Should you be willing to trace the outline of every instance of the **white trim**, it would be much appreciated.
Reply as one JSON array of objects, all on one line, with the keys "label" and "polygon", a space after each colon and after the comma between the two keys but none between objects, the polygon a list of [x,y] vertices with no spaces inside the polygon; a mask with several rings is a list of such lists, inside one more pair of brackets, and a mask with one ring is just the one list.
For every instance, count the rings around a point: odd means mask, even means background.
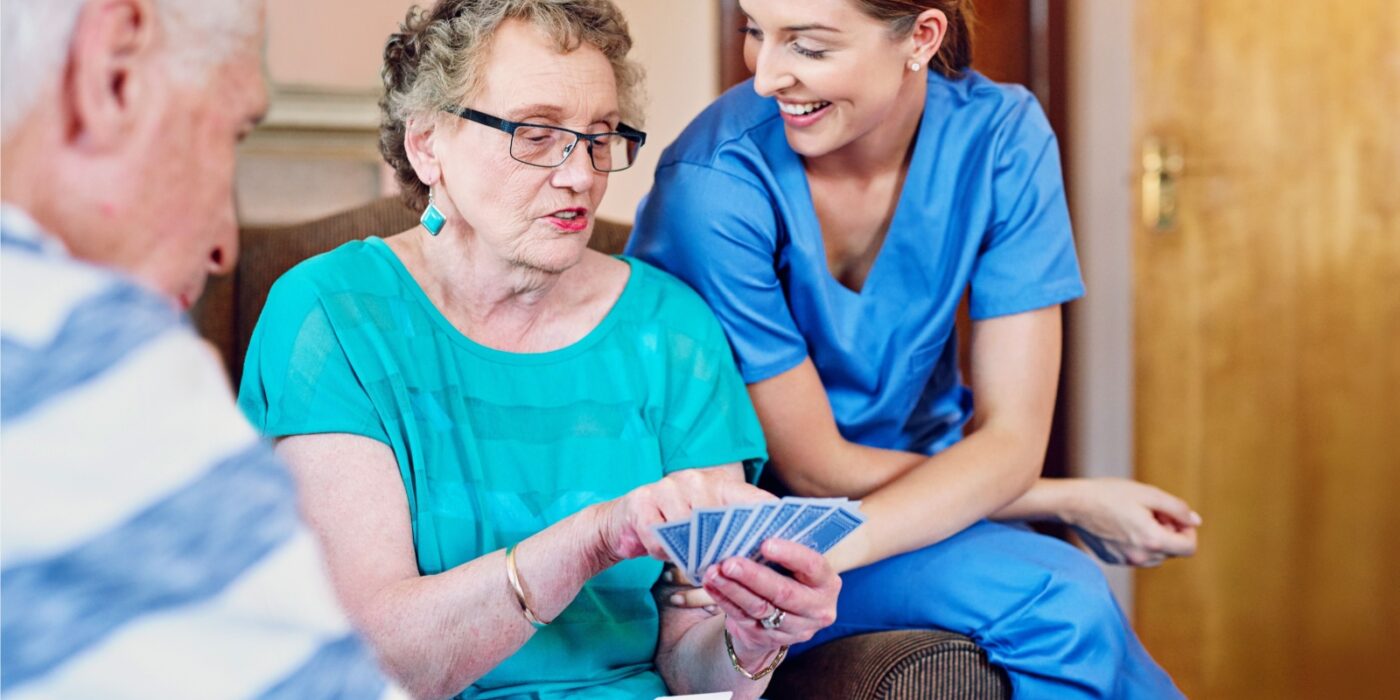
[{"label": "white trim", "polygon": [[[1134,366],[1133,359],[1132,153],[1134,1],[1130,0],[1085,0],[1069,4],[1069,161],[1073,164],[1070,203],[1087,290],[1087,297],[1075,303],[1069,340],[1067,397],[1073,409],[1068,432],[1069,463],[1076,477],[1129,477],[1133,476]],[[1132,609],[1132,570],[1118,567],[1105,571],[1126,612]]]},{"label": "white trim", "polygon": [[272,91],[269,113],[259,130],[336,131],[378,132],[380,119],[379,93],[375,91],[354,91],[332,90],[295,86],[277,86]]}]

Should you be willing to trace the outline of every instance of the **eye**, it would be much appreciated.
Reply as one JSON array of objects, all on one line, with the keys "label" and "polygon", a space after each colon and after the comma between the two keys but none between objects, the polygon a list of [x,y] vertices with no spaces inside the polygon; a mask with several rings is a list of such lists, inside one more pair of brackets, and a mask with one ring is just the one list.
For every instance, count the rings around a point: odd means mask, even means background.
[{"label": "eye", "polygon": [[820,59],[826,57],[827,51],[823,50],[818,50],[806,48],[799,44],[794,42],[791,46],[794,52],[803,57],[815,59]]},{"label": "eye", "polygon": [[762,31],[752,26],[744,26],[739,29],[739,32],[749,38],[762,41]]}]

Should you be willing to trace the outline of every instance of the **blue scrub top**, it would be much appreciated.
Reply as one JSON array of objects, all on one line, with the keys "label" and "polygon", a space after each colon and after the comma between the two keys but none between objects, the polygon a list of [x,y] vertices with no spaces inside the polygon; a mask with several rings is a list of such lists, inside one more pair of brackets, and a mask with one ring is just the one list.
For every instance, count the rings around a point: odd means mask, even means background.
[{"label": "blue scrub top", "polygon": [[704,111],[662,155],[652,191],[641,204],[627,252],[679,276],[702,295],[722,322],[745,382],[752,384],[785,372],[810,357],[826,389],[841,435],[858,444],[932,454],[958,441],[972,410],[971,395],[959,377],[954,317],[962,295],[970,287],[971,317],[980,320],[1061,304],[1084,294],[1064,194],[1056,139],[1037,100],[1023,87],[997,84],[974,72],[953,80],[929,70],[927,98],[903,190],[881,250],[860,293],[845,287],[831,275],[802,160],[788,145],[775,100],[756,95],[750,82],[735,86]]}]

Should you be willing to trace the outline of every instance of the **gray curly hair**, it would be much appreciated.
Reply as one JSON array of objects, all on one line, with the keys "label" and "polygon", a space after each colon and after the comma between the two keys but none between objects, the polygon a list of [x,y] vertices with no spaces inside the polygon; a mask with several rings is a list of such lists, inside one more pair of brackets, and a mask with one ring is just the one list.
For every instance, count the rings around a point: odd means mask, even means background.
[{"label": "gray curly hair", "polygon": [[622,12],[609,0],[440,0],[430,11],[416,6],[410,9],[398,32],[390,35],[384,53],[382,76],[385,92],[381,102],[380,152],[394,170],[406,203],[416,209],[425,207],[430,189],[421,182],[408,159],[405,143],[408,119],[438,113],[444,106],[463,103],[476,91],[491,37],[503,22],[516,18],[539,28],[553,39],[561,53],[567,53],[586,43],[597,48],[610,60],[615,76],[623,120],[635,126],[642,126],[642,69],[626,57],[633,44]]}]

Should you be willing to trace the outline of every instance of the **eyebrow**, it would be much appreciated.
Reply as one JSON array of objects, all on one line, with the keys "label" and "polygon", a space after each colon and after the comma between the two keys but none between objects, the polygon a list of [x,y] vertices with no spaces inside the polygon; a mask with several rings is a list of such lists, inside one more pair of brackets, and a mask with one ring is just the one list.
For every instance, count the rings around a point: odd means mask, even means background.
[{"label": "eyebrow", "polygon": [[[518,121],[527,117],[535,116],[562,121],[564,110],[556,105],[541,103],[535,103],[513,109],[506,113],[506,118],[510,121]],[[615,109],[600,117],[595,119],[593,123],[615,121],[621,116]]]},{"label": "eyebrow", "polygon": [[839,29],[819,24],[804,24],[785,27],[782,30],[793,33],[813,31],[822,31],[836,33],[840,33]]},{"label": "eyebrow", "polygon": [[[793,25],[781,28],[784,32],[795,33],[813,31],[821,31],[835,33],[842,33],[839,29],[817,23],[808,23],[810,24]],[[743,11],[743,15],[746,21],[753,22],[752,17]]]}]

